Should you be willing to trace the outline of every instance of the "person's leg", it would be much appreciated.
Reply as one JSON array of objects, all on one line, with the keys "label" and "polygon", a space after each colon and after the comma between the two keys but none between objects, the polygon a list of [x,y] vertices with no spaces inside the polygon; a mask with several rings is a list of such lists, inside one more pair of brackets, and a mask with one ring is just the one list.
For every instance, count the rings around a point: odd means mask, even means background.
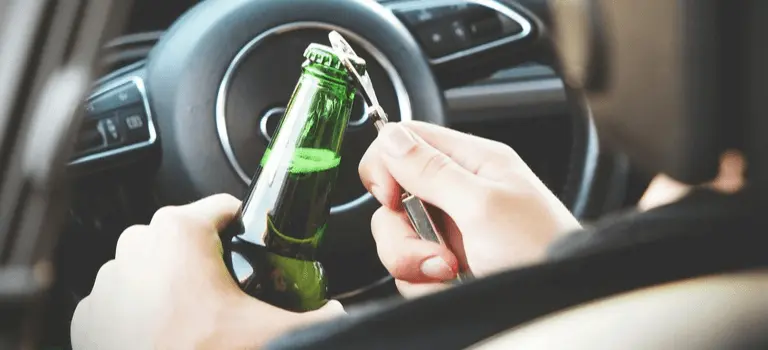
[{"label": "person's leg", "polygon": [[[671,203],[688,194],[692,187],[679,182],[663,174],[660,174],[654,178],[638,204],[638,208],[643,211]],[[724,154],[721,160],[719,176],[713,181],[704,185],[702,185],[723,193],[733,193],[741,189],[745,184],[744,173],[746,164],[743,157],[740,153],[733,151],[729,151]]]}]

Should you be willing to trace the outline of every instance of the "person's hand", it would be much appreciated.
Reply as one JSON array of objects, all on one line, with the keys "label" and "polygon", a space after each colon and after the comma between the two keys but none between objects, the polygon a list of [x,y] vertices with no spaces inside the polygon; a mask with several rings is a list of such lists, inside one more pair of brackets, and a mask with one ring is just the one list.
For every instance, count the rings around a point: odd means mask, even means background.
[{"label": "person's hand", "polygon": [[[395,279],[401,292],[407,296],[433,291],[445,285],[437,282],[453,279],[459,268],[468,269],[478,278],[507,269],[541,260],[549,243],[560,234],[579,228],[580,224],[560,201],[537,177],[511,148],[503,144],[430,124],[418,122],[387,123],[365,154],[359,166],[359,171],[363,184],[383,206],[373,216],[371,226],[381,261]],[[439,212],[433,216],[449,246],[450,250],[435,243],[421,240],[412,228],[400,205],[401,186],[411,193],[437,208]]]},{"label": "person's hand", "polygon": [[75,311],[71,326],[72,345],[74,349],[233,349],[256,348],[283,332],[297,326],[344,313],[339,302],[332,302],[320,310],[301,314],[285,311],[252,298],[239,289],[223,263],[221,242],[217,234],[234,216],[240,204],[238,200],[228,195],[215,195],[185,206],[163,208],[157,212],[148,226],[135,226],[126,230],[119,239],[114,259],[100,269],[91,294],[80,302]]}]

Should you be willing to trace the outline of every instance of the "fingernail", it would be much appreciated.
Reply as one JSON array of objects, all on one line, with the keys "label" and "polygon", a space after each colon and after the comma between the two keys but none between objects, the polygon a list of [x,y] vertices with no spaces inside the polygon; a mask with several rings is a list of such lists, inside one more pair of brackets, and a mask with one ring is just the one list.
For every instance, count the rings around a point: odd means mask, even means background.
[{"label": "fingernail", "polygon": [[455,275],[455,273],[445,261],[440,257],[435,256],[424,261],[421,265],[421,270],[426,276],[437,279],[442,280],[453,278]]},{"label": "fingernail", "polygon": [[398,124],[393,124],[388,128],[386,128],[385,148],[390,155],[396,157],[400,157],[408,153],[412,148],[416,146],[416,142],[412,135],[405,128]]}]

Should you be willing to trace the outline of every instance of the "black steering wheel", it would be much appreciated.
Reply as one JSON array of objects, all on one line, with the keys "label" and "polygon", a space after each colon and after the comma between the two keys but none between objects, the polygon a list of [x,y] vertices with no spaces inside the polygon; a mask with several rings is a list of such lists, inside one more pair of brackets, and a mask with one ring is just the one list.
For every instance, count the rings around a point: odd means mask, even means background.
[{"label": "black steering wheel", "polygon": [[[552,62],[546,30],[546,7],[543,1],[520,2],[484,0],[420,0],[377,2],[370,0],[207,0],[185,13],[162,37],[144,62],[125,69],[102,80],[88,104],[85,128],[92,127],[91,134],[82,137],[72,166],[93,169],[160,151],[161,157],[155,191],[164,204],[180,204],[223,191],[242,198],[299,76],[303,50],[312,42],[326,43],[329,30],[339,31],[366,61],[381,103],[393,120],[421,120],[443,125],[445,121],[443,90],[486,76],[500,69],[533,60]],[[375,129],[365,120],[362,102],[359,98],[345,140],[340,173],[322,257],[336,296],[376,283],[387,276],[377,259],[369,229],[370,217],[379,204],[363,188],[357,174],[357,165],[369,143],[375,138]],[[573,103],[574,149],[566,187],[560,198],[578,215],[589,192],[596,153],[594,132],[579,103]]]}]

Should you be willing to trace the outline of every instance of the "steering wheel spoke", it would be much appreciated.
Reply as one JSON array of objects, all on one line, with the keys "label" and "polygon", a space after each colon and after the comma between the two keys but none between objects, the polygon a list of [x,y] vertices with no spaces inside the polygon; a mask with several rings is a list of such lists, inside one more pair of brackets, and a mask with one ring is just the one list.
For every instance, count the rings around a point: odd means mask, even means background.
[{"label": "steering wheel spoke", "polygon": [[536,47],[539,42],[540,22],[533,13],[521,7],[493,0],[438,0],[432,1],[410,0],[393,3],[387,6],[403,23],[419,43],[432,68],[441,87],[446,88],[458,86],[489,75],[500,69],[533,60],[541,59],[544,52]]}]

